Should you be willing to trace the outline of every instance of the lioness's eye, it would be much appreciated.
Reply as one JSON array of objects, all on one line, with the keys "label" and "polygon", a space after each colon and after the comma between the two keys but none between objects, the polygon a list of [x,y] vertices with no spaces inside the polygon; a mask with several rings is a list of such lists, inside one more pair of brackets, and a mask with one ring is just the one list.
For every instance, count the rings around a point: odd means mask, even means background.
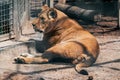
[{"label": "lioness's eye", "polygon": [[44,21],[46,19],[44,17],[40,17],[40,20]]}]

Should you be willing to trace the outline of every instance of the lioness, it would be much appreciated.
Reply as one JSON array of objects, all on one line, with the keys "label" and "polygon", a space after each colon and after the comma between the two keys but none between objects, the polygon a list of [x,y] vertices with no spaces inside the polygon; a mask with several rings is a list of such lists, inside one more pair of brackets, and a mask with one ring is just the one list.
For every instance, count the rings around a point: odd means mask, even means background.
[{"label": "lioness", "polygon": [[15,59],[16,62],[29,63],[45,63],[49,62],[54,59],[57,58],[62,58],[68,60],[75,65],[76,65],[75,68],[78,72],[79,71],[81,67],[87,67],[92,65],[96,60],[98,56],[99,52],[99,46],[97,41],[95,37],[87,31],[82,28],[75,20],[70,19],[67,15],[60,11],[54,8],[50,8],[47,6],[43,6],[42,9],[41,13],[39,14],[37,19],[35,19],[32,23],[34,28],[39,31],[44,33],[43,42],[44,42],[48,45],[46,45],[46,49],[42,55],[40,56],[33,56],[25,55],[27,56],[22,55],[16,58]]}]

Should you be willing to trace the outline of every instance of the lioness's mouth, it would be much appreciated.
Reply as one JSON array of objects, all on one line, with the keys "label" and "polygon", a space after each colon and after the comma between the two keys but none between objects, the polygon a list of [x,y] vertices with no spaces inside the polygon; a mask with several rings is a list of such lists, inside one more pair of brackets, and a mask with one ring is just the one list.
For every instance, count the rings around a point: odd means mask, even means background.
[{"label": "lioness's mouth", "polygon": [[36,25],[32,24],[33,28],[35,31],[36,32],[44,33],[43,32],[43,31],[37,28],[36,29]]},{"label": "lioness's mouth", "polygon": [[36,28],[34,30],[37,32],[43,33],[43,31]]}]

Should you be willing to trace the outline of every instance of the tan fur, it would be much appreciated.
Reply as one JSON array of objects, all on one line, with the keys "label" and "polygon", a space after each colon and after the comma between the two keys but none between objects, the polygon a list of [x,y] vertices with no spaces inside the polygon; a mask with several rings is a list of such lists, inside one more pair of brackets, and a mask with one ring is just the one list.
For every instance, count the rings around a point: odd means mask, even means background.
[{"label": "tan fur", "polygon": [[99,52],[99,46],[97,41],[96,38],[87,31],[82,28],[77,22],[71,19],[66,15],[62,12],[56,9],[52,9],[46,6],[43,6],[42,8],[42,12],[37,16],[39,16],[38,18],[34,20],[32,24],[33,24],[35,29],[42,30],[44,33],[43,41],[47,44],[45,52],[41,56],[37,57],[28,57],[20,56],[15,59],[16,61],[21,60],[25,63],[45,63],[50,61],[55,58],[62,57],[60,58],[71,59],[71,63],[76,64],[76,69],[78,70],[82,67],[87,67],[92,65],[96,60],[98,56]]}]

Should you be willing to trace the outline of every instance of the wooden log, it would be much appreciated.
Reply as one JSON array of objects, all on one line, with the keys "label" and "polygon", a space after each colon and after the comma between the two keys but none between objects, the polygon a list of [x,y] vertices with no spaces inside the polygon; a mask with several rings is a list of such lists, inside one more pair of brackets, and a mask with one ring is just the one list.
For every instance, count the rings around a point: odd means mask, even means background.
[{"label": "wooden log", "polygon": [[[97,19],[101,17],[95,15],[97,15],[99,14],[97,11],[94,10],[87,10],[82,8],[84,8],[76,7],[76,6],[71,6],[71,5],[61,4],[59,3],[55,5],[55,8],[63,12],[68,15],[69,17],[80,20],[81,19],[81,20],[85,20],[85,21],[95,21],[95,18],[97,18]],[[96,17],[95,16],[96,16]]]},{"label": "wooden log", "polygon": [[117,21],[113,21],[109,22],[102,21],[100,22],[95,23],[99,26],[100,26],[108,28],[113,28],[114,26],[114,29],[117,25]]}]

